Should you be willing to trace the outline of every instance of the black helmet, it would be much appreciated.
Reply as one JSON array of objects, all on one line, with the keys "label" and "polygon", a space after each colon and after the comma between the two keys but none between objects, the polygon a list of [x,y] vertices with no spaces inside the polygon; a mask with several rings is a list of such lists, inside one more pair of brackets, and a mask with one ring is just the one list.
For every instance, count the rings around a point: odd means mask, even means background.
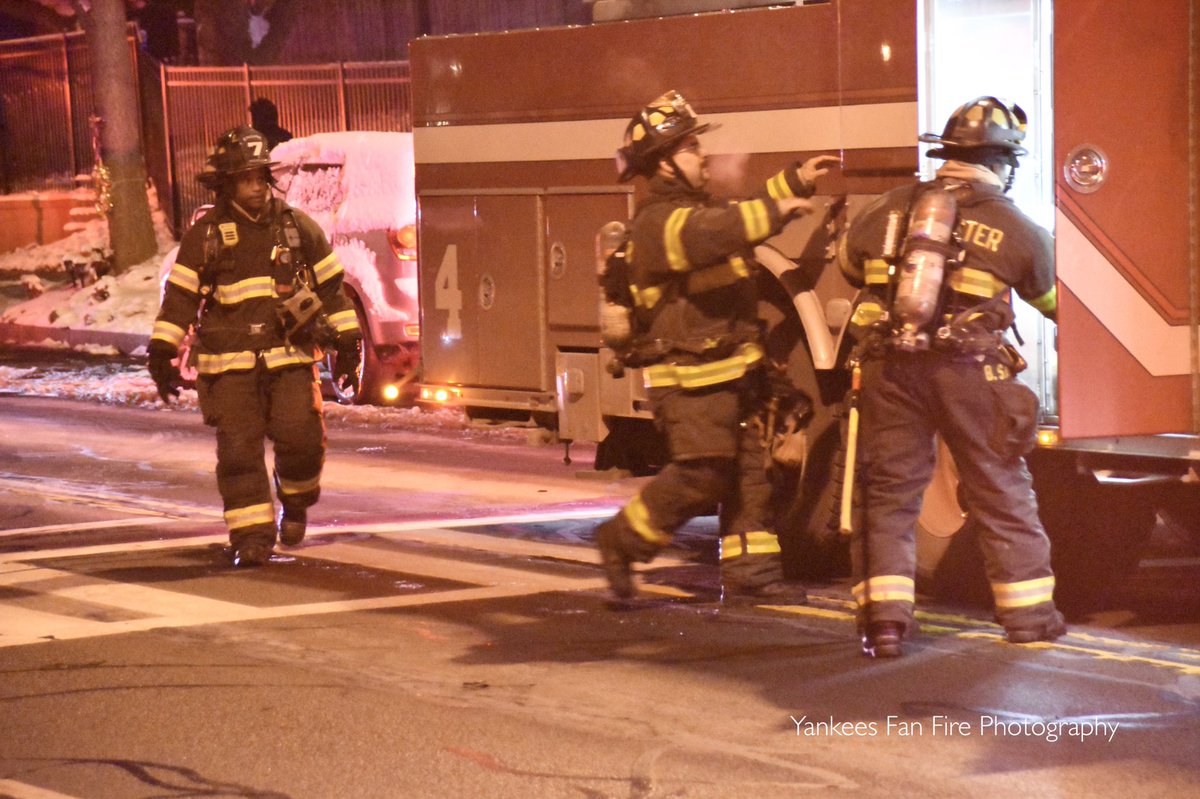
[{"label": "black helmet", "polygon": [[1027,152],[1020,144],[1025,136],[1027,116],[1020,106],[989,96],[982,96],[969,101],[951,114],[941,135],[926,133],[919,136],[919,141],[942,145],[928,151],[927,155],[934,158],[961,160],[984,164],[1000,161],[1015,165],[1016,157]]},{"label": "black helmet", "polygon": [[624,135],[624,145],[617,151],[616,159],[620,182],[627,181],[640,174],[648,174],[653,172],[655,164],[672,150],[674,146],[688,136],[702,133],[716,126],[699,123],[695,113],[682,95],[672,89],[644,106],[629,122]]},{"label": "black helmet", "polygon": [[238,173],[265,167],[269,169],[279,163],[270,160],[266,138],[254,128],[243,125],[224,132],[217,140],[207,159],[204,169],[198,176],[198,180],[208,188],[217,189],[223,184],[226,177]]}]

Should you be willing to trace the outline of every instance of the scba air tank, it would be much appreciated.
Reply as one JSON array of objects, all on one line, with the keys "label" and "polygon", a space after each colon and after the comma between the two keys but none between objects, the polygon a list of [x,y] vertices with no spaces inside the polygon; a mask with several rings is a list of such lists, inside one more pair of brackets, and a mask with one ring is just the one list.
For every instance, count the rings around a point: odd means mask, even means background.
[{"label": "scba air tank", "polygon": [[892,307],[892,316],[897,333],[894,344],[900,349],[911,350],[928,349],[930,335],[921,329],[933,320],[938,310],[947,259],[958,251],[952,244],[957,214],[956,198],[948,191],[936,186],[924,190],[916,200],[910,215],[906,239],[896,281],[896,289]]},{"label": "scba air tank", "polygon": [[603,226],[596,235],[596,261],[599,285],[599,315],[601,338],[606,346],[619,351],[628,346],[632,340],[631,306],[626,265],[623,257],[614,257],[626,242],[626,227],[622,222],[612,221]]}]

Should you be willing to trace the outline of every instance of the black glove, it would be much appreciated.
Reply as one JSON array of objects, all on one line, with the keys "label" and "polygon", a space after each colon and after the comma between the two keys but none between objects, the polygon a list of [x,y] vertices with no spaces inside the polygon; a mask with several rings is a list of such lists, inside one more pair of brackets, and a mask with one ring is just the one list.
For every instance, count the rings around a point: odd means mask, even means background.
[{"label": "black glove", "polygon": [[172,397],[179,397],[182,380],[179,368],[171,361],[177,357],[177,350],[164,342],[155,340],[151,342],[148,349],[149,353],[148,370],[164,403],[169,403]]},{"label": "black glove", "polygon": [[357,336],[346,336],[339,339],[337,346],[336,355],[333,371],[333,380],[343,391],[348,390],[359,391],[359,369],[362,357],[361,352],[362,339]]}]

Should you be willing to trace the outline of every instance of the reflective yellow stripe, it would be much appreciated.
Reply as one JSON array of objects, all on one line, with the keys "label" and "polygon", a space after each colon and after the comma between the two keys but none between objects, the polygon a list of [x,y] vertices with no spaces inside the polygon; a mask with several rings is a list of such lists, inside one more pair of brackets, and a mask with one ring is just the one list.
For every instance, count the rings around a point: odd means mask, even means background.
[{"label": "reflective yellow stripe", "polygon": [[687,218],[695,209],[689,207],[677,209],[672,212],[665,225],[663,236],[664,247],[670,269],[677,271],[684,271],[690,268],[690,263],[687,258],[685,249],[682,240],[682,230]]},{"label": "reflective yellow stripe", "polygon": [[769,179],[767,183],[767,189],[769,196],[777,200],[794,198],[796,195],[792,190],[786,178],[786,171],[781,171]]},{"label": "reflective yellow stripe", "polygon": [[663,291],[661,286],[652,286],[644,289],[640,289],[634,285],[630,286],[632,296],[636,306],[648,309],[652,308],[658,303],[662,296]]},{"label": "reflective yellow stripe", "polygon": [[889,277],[889,266],[888,262],[882,259],[866,259],[865,264],[864,284],[887,284]]},{"label": "reflective yellow stripe", "polygon": [[178,326],[164,320],[156,320],[151,337],[152,340],[161,340],[177,348],[182,341],[185,335],[185,330]]},{"label": "reflective yellow stripe", "polygon": [[744,259],[739,256],[731,256],[726,263],[719,264],[693,272],[688,277],[688,294],[699,293],[730,285],[750,275],[750,270]]},{"label": "reflective yellow stripe", "polygon": [[323,283],[343,272],[343,267],[336,253],[332,252],[312,267],[318,283]]},{"label": "reflective yellow stripe", "polygon": [[176,262],[172,267],[166,282],[173,284],[190,293],[195,294],[199,292],[200,281],[198,273],[190,268],[180,263]]},{"label": "reflective yellow stripe", "polygon": [[312,364],[315,360],[313,354],[290,346],[283,346],[262,351],[261,355],[265,364],[268,369],[273,369],[288,365],[299,364]]},{"label": "reflective yellow stripe", "polygon": [[862,327],[870,326],[878,321],[884,312],[881,304],[874,300],[864,300],[856,307],[851,320],[851,324]]},{"label": "reflective yellow stripe", "polygon": [[746,545],[744,550],[742,544],[742,535],[729,535],[722,537],[720,559],[724,560],[737,557],[743,554],[777,554],[781,552],[779,542],[776,535],[767,531],[752,531],[744,534]]},{"label": "reflective yellow stripe", "polygon": [[961,293],[987,298],[991,298],[1007,289],[1007,285],[988,272],[967,267],[963,267],[951,272],[948,278],[948,284],[950,288]]},{"label": "reflective yellow stripe", "polygon": [[318,475],[310,479],[302,481],[295,481],[287,480],[281,477],[278,478],[279,492],[285,495],[293,495],[305,493],[317,490],[320,485],[320,473]]},{"label": "reflective yellow stripe", "polygon": [[757,242],[767,238],[770,232],[770,216],[764,201],[760,199],[756,199],[737,203],[738,210],[741,214],[745,236],[748,242]]},{"label": "reflective yellow stripe", "polygon": [[231,531],[255,525],[269,524],[274,526],[274,517],[272,505],[269,503],[265,503],[224,511],[224,517],[227,529]]},{"label": "reflective yellow stripe", "polygon": [[276,296],[274,279],[269,276],[261,276],[243,280],[230,284],[217,286],[213,295],[219,303],[225,305],[233,305],[254,298],[271,298]]},{"label": "reflective yellow stripe", "polygon": [[204,375],[218,374],[230,371],[247,370],[254,368],[255,362],[255,353],[251,351],[211,354],[199,353],[197,360],[197,371]]},{"label": "reflective yellow stripe", "polygon": [[358,323],[357,316],[354,310],[348,310],[335,313],[329,315],[329,323],[339,332],[351,331],[360,329]]},{"label": "reflective yellow stripe", "polygon": [[648,388],[657,388],[671,386],[678,386],[684,388],[697,388],[735,380],[744,375],[749,368],[763,358],[763,351],[756,343],[746,343],[741,346],[735,355],[716,361],[693,365],[659,364],[643,368],[644,385]]},{"label": "reflective yellow stripe", "polygon": [[1016,608],[1029,606],[1052,601],[1055,584],[1055,578],[1050,576],[1012,583],[992,583],[991,587],[997,608]]},{"label": "reflective yellow stripe", "polygon": [[911,603],[915,603],[915,586],[913,578],[899,575],[883,575],[869,578],[859,583],[852,588],[852,593],[859,606],[872,602],[895,601]]},{"label": "reflective yellow stripe", "polygon": [[1056,287],[1052,287],[1048,292],[1033,300],[1028,303],[1038,310],[1044,313],[1049,313],[1055,311],[1057,307],[1057,298]]},{"label": "reflective yellow stripe", "polygon": [[637,535],[657,546],[666,546],[671,540],[670,533],[655,527],[651,522],[649,511],[642,499],[639,491],[622,510],[627,522]]}]

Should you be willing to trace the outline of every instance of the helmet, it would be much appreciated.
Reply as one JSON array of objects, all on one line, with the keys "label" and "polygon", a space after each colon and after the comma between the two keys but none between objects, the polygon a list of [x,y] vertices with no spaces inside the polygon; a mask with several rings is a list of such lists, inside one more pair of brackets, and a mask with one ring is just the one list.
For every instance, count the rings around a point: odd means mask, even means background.
[{"label": "helmet", "polygon": [[673,90],[665,93],[641,109],[629,122],[624,135],[624,146],[617,150],[616,159],[620,182],[628,181],[637,175],[651,173],[658,160],[669,153],[674,146],[688,136],[702,133],[716,126],[708,124],[700,124],[695,113],[682,95]]},{"label": "helmet", "polygon": [[208,155],[206,165],[197,178],[206,187],[215,189],[220,187],[226,177],[237,173],[264,167],[269,169],[279,163],[270,160],[266,138],[258,131],[251,127],[243,125],[228,130],[221,135]]},{"label": "helmet", "polygon": [[982,96],[969,101],[951,114],[941,135],[926,133],[919,136],[919,141],[943,145],[928,151],[927,155],[934,158],[962,160],[979,163],[1001,161],[1015,165],[1015,157],[1028,152],[1019,144],[1025,137],[1027,116],[1020,106],[989,96]]}]

